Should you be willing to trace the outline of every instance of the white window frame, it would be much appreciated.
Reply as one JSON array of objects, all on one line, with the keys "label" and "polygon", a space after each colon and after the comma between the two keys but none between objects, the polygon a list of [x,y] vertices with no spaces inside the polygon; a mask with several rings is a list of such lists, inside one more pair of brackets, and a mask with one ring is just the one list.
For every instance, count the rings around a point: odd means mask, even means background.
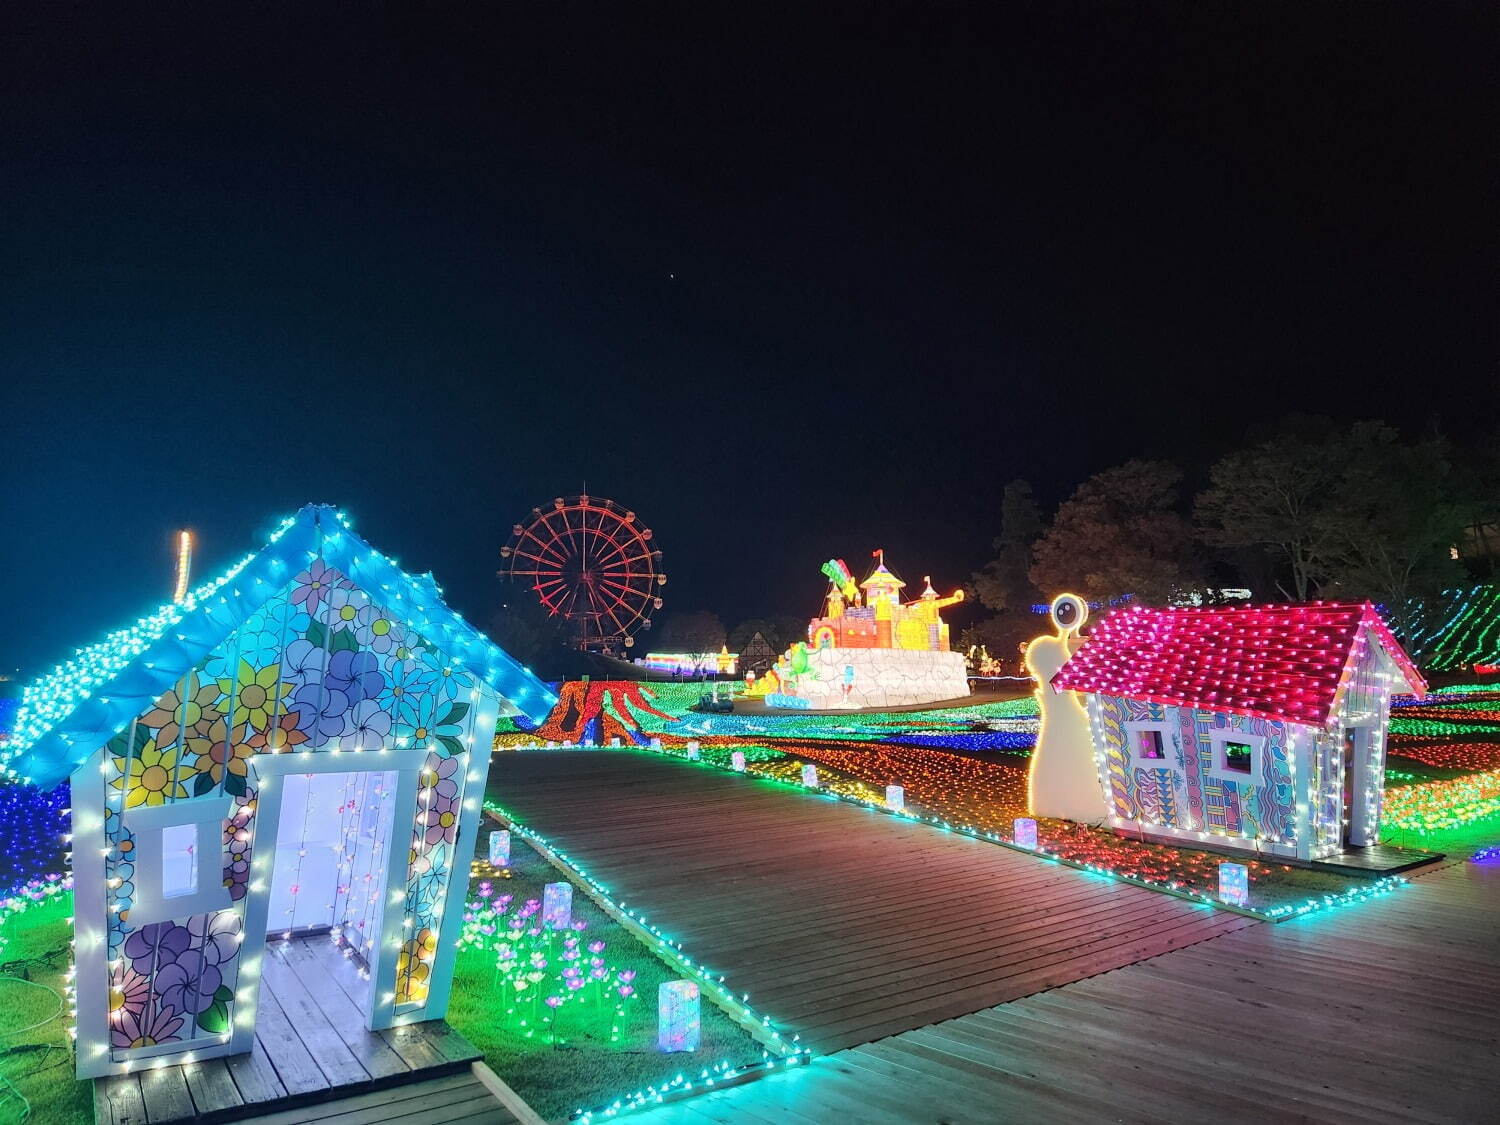
[{"label": "white window frame", "polygon": [[[1213,729],[1209,732],[1211,747],[1211,763],[1207,772],[1209,776],[1221,781],[1227,781],[1259,787],[1264,785],[1264,758],[1267,738],[1232,728]],[[1242,743],[1251,746],[1251,770],[1244,773],[1226,768],[1224,745],[1228,742]]]},{"label": "white window frame", "polygon": [[[132,832],[135,896],[130,908],[130,923],[132,928],[228,909],[235,905],[223,881],[223,824],[229,816],[232,799],[226,796],[210,796],[181,800],[157,806],[128,809],[123,814],[124,826]],[[167,828],[187,825],[196,826],[196,889],[188,893],[167,897],[163,888],[163,833]]]},{"label": "white window frame", "polygon": [[[1176,756],[1177,745],[1173,736],[1181,729],[1166,721],[1133,721],[1124,724],[1127,756],[1131,771],[1138,767],[1150,770],[1167,769],[1181,775],[1184,769]],[[1153,730],[1160,734],[1164,753],[1163,758],[1148,758],[1139,754],[1137,734]]]}]

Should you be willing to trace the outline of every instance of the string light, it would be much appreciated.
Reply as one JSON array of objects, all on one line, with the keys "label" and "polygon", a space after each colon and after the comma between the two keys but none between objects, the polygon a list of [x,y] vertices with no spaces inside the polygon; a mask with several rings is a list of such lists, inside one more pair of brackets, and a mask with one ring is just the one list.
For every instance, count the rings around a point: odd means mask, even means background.
[{"label": "string light", "polygon": [[708,996],[737,1023],[758,1039],[765,1048],[760,1062],[744,1064],[719,1063],[700,1070],[695,1077],[680,1073],[661,1085],[649,1085],[620,1096],[605,1105],[576,1109],[570,1118],[584,1125],[700,1089],[806,1063],[812,1056],[795,1035],[787,1038],[773,1027],[769,1016],[757,1012],[749,1005],[747,996],[735,994],[724,985],[724,975],[688,957],[681,942],[667,935],[638,912],[614,898],[609,888],[591,875],[579,862],[561,851],[540,834],[526,826],[496,802],[485,801],[484,810],[508,830],[529,840],[542,856],[569,874],[602,910]]}]

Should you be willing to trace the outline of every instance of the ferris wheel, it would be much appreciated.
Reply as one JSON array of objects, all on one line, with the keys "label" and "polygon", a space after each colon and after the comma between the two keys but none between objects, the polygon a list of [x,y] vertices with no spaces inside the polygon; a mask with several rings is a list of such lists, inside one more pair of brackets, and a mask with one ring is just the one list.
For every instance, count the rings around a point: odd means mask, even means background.
[{"label": "ferris wheel", "polygon": [[652,546],[653,531],[639,524],[635,513],[609,500],[581,495],[553,500],[550,508],[533,508],[529,520],[514,525],[510,541],[500,552],[507,565],[500,575],[527,584],[550,614],[565,616],[573,628],[577,648],[595,650],[633,646],[635,630],[651,628],[650,613],[663,605],[658,591],[667,581],[660,569],[661,551]]}]

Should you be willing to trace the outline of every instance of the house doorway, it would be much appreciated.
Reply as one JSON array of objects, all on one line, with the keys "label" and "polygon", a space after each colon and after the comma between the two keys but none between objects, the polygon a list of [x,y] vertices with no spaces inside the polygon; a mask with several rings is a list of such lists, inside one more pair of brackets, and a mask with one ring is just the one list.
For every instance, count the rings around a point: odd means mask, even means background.
[{"label": "house doorway", "polygon": [[366,1024],[372,1011],[370,971],[382,932],[398,774],[394,771],[353,771],[349,772],[288,773],[281,779],[280,808],[275,839],[275,856],[266,913],[267,950],[275,969],[267,982],[286,991],[306,990],[330,1001],[326,985],[335,983]]},{"label": "house doorway", "polygon": [[1367,772],[1370,728],[1358,726],[1346,726],[1343,731],[1342,758],[1342,801],[1343,817],[1341,842],[1346,849],[1365,847],[1374,844]]}]

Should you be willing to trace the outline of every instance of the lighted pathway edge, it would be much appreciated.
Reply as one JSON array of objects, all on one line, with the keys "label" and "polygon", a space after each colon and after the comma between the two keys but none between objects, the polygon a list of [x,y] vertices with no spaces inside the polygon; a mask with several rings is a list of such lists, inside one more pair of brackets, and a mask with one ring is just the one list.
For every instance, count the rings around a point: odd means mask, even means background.
[{"label": "lighted pathway edge", "polygon": [[647,1086],[599,1107],[575,1110],[569,1117],[586,1125],[597,1118],[606,1118],[645,1106],[714,1089],[746,1082],[783,1068],[808,1063],[812,1053],[798,1045],[799,1035],[787,1039],[773,1028],[769,1016],[759,1014],[722,984],[724,977],[698,964],[685,954],[681,945],[648,923],[644,917],[616,902],[607,889],[540,834],[532,830],[495,802],[485,801],[484,811],[490,818],[527,841],[545,859],[578,886],[598,907],[677,971],[696,982],[704,994],[775,1057],[743,1065],[727,1065],[715,1075],[705,1070],[695,1079],[679,1074],[665,1087]]},{"label": "lighted pathway edge", "polygon": [[1406,886],[1408,881],[1400,876],[1386,876],[1365,882],[1341,895],[1326,895],[1306,900],[1301,904],[1264,910],[1239,907],[1212,896],[1126,874],[1110,868],[1080,862],[1039,846],[1033,849],[1010,842],[998,834],[969,825],[955,824],[935,816],[930,816],[814,786],[806,786],[755,768],[756,763],[747,761],[744,769],[722,766],[664,746],[658,737],[645,746],[600,745],[556,746],[548,744],[513,745],[500,748],[495,752],[564,753],[571,751],[639,751],[653,753],[676,762],[754,778],[820,799],[838,801],[960,834],[1078,870],[1082,870],[1196,903],[1261,921],[1280,922],[1319,911],[1362,902]]}]

